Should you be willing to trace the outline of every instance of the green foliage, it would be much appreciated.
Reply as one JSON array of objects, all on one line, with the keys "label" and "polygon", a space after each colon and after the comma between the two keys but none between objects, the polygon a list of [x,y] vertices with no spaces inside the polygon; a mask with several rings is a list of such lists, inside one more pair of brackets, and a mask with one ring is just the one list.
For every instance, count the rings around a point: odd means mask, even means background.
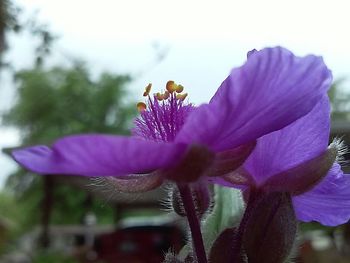
[{"label": "green foliage", "polygon": [[0,69],[5,68],[11,68],[11,62],[7,61],[2,61],[2,54],[6,51],[8,47],[7,42],[8,34],[12,32],[14,33],[25,32],[29,33],[33,39],[37,40],[37,44],[34,48],[33,52],[35,56],[35,65],[40,66],[43,64],[44,60],[51,52],[54,41],[57,39],[57,36],[53,35],[46,25],[37,21],[37,15],[35,14],[31,17],[27,19],[22,19],[22,12],[21,8],[16,5],[14,1],[6,0],[1,0],[0,3]]},{"label": "green foliage", "polygon": [[344,88],[343,86],[345,79],[338,79],[333,83],[331,88],[328,93],[331,102],[332,108],[332,116],[331,116],[333,120],[350,120],[350,91]]},{"label": "green foliage", "polygon": [[98,222],[96,223],[103,224],[113,224],[114,218],[114,209],[108,205],[105,201],[97,199],[96,198],[92,200],[91,207],[87,207],[87,195],[85,190],[79,189],[73,189],[71,186],[62,184],[55,189],[54,193],[55,200],[53,204],[54,207],[51,222],[54,224],[76,224],[83,223],[83,219],[88,209],[93,211],[97,216]]},{"label": "green foliage", "polygon": [[0,252],[1,254],[1,250],[10,234],[11,228],[13,228],[12,221],[11,219],[20,216],[20,214],[18,210],[15,205],[15,201],[10,194],[4,192],[0,192]]},{"label": "green foliage", "polygon": [[222,187],[214,185],[214,203],[215,205],[212,212],[206,219],[203,226],[204,231],[203,236],[204,241],[205,239],[205,246],[207,250],[209,249],[216,238],[224,229],[231,227],[237,226],[243,213],[244,207],[244,203],[240,191],[236,189]]},{"label": "green foliage", "polygon": [[16,208],[16,204],[15,200],[11,194],[4,191],[2,192],[0,192],[0,218],[3,219],[9,219],[17,217],[20,215],[20,211]]},{"label": "green foliage", "polygon": [[78,261],[72,258],[58,253],[52,252],[43,251],[36,254],[32,261],[34,263],[78,263]]},{"label": "green foliage", "polygon": [[24,144],[49,143],[60,136],[71,134],[93,132],[126,134],[128,130],[128,125],[131,117],[135,112],[134,104],[125,104],[125,84],[131,79],[127,76],[122,76],[103,73],[97,81],[93,81],[88,71],[84,65],[80,63],[76,63],[72,68],[67,68],[58,67],[48,70],[44,70],[38,67],[30,70],[22,71],[16,74],[16,80],[18,84],[18,98],[17,102],[14,106],[3,118],[4,124],[16,126],[21,130]]},{"label": "green foliage", "polygon": [[[103,73],[94,80],[85,66],[82,62],[76,62],[70,68],[56,67],[47,70],[39,67],[18,72],[15,77],[18,92],[16,104],[8,112],[3,115],[3,124],[16,127],[20,130],[22,137],[22,145],[45,144],[50,144],[59,137],[72,134],[87,133],[127,134],[131,124],[131,119],[136,113],[135,103],[128,100],[126,86],[130,80],[130,76]],[[43,183],[42,177],[19,170],[10,176],[7,182],[7,188],[12,190],[16,194],[17,200],[21,205],[22,213],[25,217],[16,218],[23,231],[40,222],[41,213],[39,208],[42,204],[43,194]],[[51,222],[57,224],[80,224],[86,210],[87,191],[74,188],[69,185],[55,183],[53,193],[54,197],[52,218]],[[108,206],[105,201],[93,200],[91,204],[94,212],[97,216],[99,223],[112,223],[113,217],[113,209]]]},{"label": "green foliage", "polygon": [[[214,185],[214,204],[213,211],[205,219],[202,224],[203,237],[204,245],[207,251],[209,251],[213,243],[221,232],[228,228],[236,227],[240,220],[243,213],[244,207],[244,203],[242,198],[241,191],[236,189]],[[192,250],[191,245],[191,240],[182,249],[180,253],[180,257],[184,259],[189,253]]]},{"label": "green foliage", "polygon": [[6,47],[6,43],[5,34],[7,31],[12,30],[17,31],[18,29],[18,24],[17,17],[19,10],[8,0],[1,0],[0,3],[0,60],[1,58],[2,52],[5,51]]}]

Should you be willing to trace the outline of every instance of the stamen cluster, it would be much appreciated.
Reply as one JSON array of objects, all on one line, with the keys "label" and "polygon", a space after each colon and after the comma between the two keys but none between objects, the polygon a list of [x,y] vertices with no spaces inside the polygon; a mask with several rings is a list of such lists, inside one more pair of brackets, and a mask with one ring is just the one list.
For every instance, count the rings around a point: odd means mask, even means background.
[{"label": "stamen cluster", "polygon": [[176,135],[181,128],[190,112],[194,109],[193,105],[186,102],[187,93],[183,93],[184,87],[175,83],[174,81],[167,81],[165,92],[158,92],[151,96],[150,93],[152,85],[150,84],[146,87],[143,96],[147,98],[147,102],[138,102],[137,107],[140,113],[140,117],[135,119],[135,127],[132,131],[134,135],[150,140],[159,141],[173,141]]}]

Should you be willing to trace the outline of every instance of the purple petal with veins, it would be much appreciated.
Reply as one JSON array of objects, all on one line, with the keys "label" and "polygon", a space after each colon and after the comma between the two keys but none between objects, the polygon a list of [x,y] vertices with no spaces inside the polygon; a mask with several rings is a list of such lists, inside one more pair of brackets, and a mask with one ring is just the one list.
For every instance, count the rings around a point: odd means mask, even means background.
[{"label": "purple petal with veins", "polygon": [[61,174],[91,176],[120,176],[128,174],[141,173],[147,173],[162,167],[170,167],[175,165],[181,158],[187,147],[186,145],[149,141],[131,137],[112,136],[104,135],[77,135],[75,136],[69,136],[59,140],[50,148],[46,146],[38,146],[17,150],[12,153],[16,161],[28,169],[41,174]]},{"label": "purple petal with veins", "polygon": [[205,144],[217,151],[222,151],[233,148],[251,141],[271,132],[278,130],[290,124],[310,112],[326,93],[332,81],[332,75],[321,58],[315,56],[297,57],[282,47],[264,49],[251,54],[243,66],[232,70],[231,74],[222,84],[208,105],[203,105],[191,114],[176,138],[177,142],[189,143],[193,142]]}]

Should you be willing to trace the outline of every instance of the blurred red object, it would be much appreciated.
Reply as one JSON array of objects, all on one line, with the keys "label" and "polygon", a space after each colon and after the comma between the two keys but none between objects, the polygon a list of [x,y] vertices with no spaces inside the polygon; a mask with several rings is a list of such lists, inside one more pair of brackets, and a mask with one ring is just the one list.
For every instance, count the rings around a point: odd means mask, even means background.
[{"label": "blurred red object", "polygon": [[175,226],[139,226],[135,227],[131,227],[118,230],[114,233],[102,235],[96,238],[96,247],[95,247],[99,260],[102,260],[107,263],[150,263],[161,262],[164,258],[165,253],[170,250],[177,252],[181,249],[184,244],[184,236],[181,230]]}]

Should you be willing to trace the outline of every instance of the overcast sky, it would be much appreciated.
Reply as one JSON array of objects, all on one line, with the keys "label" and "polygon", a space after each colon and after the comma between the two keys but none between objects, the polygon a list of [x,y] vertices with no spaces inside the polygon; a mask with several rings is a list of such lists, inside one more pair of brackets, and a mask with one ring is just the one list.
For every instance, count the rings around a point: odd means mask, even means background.
[{"label": "overcast sky", "polygon": [[[221,0],[209,1],[179,0],[175,1],[159,0],[54,0],[17,0],[16,3],[23,8],[26,15],[39,11],[37,17],[39,21],[47,23],[53,32],[60,36],[55,49],[55,54],[49,62],[53,64],[67,63],[69,56],[81,57],[89,63],[94,74],[104,70],[123,73],[130,73],[138,77],[129,88],[136,99],[140,99],[144,87],[151,81],[155,88],[162,89],[168,79],[172,79],[184,85],[189,94],[189,99],[196,104],[208,101],[218,86],[227,75],[232,67],[242,65],[249,49],[280,45],[290,49],[299,56],[311,53],[322,55],[336,77],[350,76],[350,40],[349,33],[350,17],[349,13],[350,5],[348,0],[318,1],[311,0],[277,1],[270,0],[260,1],[225,1]],[[11,37],[11,49],[7,57],[19,68],[28,67],[32,60],[31,53],[32,44],[26,36]],[[14,97],[13,89],[9,84],[5,76],[1,78],[0,97],[0,110],[11,107]],[[18,134],[12,129],[1,128],[0,133],[0,147],[15,146],[18,142]],[[0,156],[0,184],[15,164],[4,156]],[[158,43],[160,50],[164,50],[167,55],[161,63],[155,65],[154,43]]]}]

